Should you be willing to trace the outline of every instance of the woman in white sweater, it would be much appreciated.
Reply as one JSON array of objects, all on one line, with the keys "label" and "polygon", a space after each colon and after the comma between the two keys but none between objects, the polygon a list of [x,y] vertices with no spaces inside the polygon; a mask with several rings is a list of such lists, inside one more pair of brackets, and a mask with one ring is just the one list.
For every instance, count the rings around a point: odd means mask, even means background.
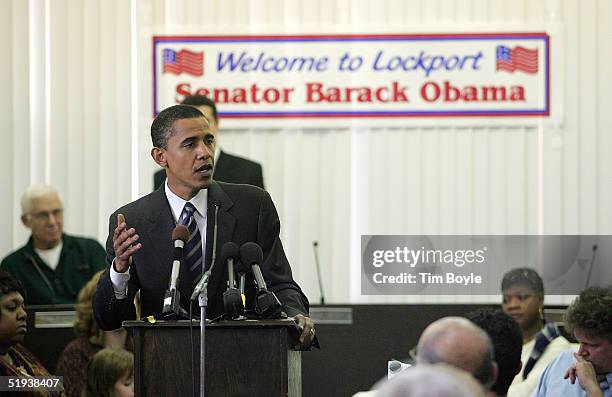
[{"label": "woman in white sweater", "polygon": [[515,378],[508,391],[507,397],[528,397],[537,385],[540,377],[546,367],[560,352],[569,348],[571,344],[562,336],[554,323],[546,323],[543,316],[544,290],[542,279],[535,270],[528,268],[518,268],[510,271],[504,275],[502,282],[502,290],[503,298],[502,309],[518,323],[523,333],[523,344],[521,358],[523,367]]}]

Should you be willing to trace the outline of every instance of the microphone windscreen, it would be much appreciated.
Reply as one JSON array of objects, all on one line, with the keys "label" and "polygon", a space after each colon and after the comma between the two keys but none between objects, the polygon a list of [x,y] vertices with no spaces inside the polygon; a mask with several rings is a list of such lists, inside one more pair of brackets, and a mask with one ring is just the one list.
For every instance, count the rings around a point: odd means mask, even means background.
[{"label": "microphone windscreen", "polygon": [[249,242],[244,244],[240,247],[240,251],[241,261],[244,265],[249,266],[256,264],[261,264],[263,259],[263,253],[261,247],[257,244],[253,242]]},{"label": "microphone windscreen", "polygon": [[244,273],[246,274],[250,272],[250,268],[244,264],[243,265],[242,260],[238,260],[234,262],[234,268],[235,272],[240,273]]},{"label": "microphone windscreen", "polygon": [[235,260],[239,259],[240,252],[239,248],[237,244],[233,242],[227,242],[222,246],[221,253],[221,258],[223,263],[224,263],[230,258],[234,259]]},{"label": "microphone windscreen", "polygon": [[181,240],[186,243],[189,239],[189,231],[186,226],[182,225],[178,225],[173,229],[172,234],[172,241]]}]

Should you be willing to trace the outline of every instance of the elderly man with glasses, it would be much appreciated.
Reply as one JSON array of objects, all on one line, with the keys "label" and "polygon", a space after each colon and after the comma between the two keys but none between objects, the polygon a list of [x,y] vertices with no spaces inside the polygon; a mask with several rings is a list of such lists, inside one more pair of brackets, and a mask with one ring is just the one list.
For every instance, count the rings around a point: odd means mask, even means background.
[{"label": "elderly man with glasses", "polygon": [[21,281],[27,292],[26,303],[30,305],[55,304],[71,304],[75,302],[78,292],[95,273],[105,268],[105,252],[101,244],[92,239],[67,235],[63,233],[63,203],[58,193],[52,186],[40,185],[33,185],[26,190],[21,199],[22,223],[31,230],[31,235],[26,245],[13,252],[3,259],[0,265],[0,269],[5,270]]}]

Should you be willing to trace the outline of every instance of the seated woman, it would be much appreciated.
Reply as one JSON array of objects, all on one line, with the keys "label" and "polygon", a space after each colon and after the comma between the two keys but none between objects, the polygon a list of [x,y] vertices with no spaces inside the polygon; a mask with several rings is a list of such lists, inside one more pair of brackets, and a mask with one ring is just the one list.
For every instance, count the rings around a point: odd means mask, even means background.
[{"label": "seated woman", "polygon": [[[24,302],[25,293],[21,283],[6,272],[0,271],[0,376],[20,377],[24,378],[33,377],[51,376],[36,357],[20,344],[23,340],[27,331],[26,321],[27,317]],[[56,396],[63,395],[63,392],[53,392],[41,390],[29,392],[22,392],[21,396]]]},{"label": "seated woman", "polygon": [[122,349],[117,349],[105,348],[94,355],[87,367],[86,374],[86,386],[83,392],[83,397],[134,397],[134,385],[133,381],[134,369],[134,358],[132,353]]},{"label": "seated woman", "polygon": [[95,353],[106,347],[119,348],[125,348],[128,341],[126,331],[122,329],[111,331],[101,331],[93,318],[92,299],[102,272],[98,272],[82,289],[79,293],[76,306],[77,318],[74,325],[74,330],[78,337],[67,345],[60,356],[56,370],[56,375],[64,377],[63,382],[67,397],[80,397],[85,384],[85,367]]},{"label": "seated woman", "polygon": [[570,343],[562,336],[554,323],[546,323],[543,316],[544,292],[543,280],[535,270],[528,268],[517,268],[505,273],[502,282],[502,290],[503,298],[502,309],[518,323],[523,333],[523,343],[521,357],[523,368],[515,377],[507,393],[507,397],[528,397],[536,387],[542,373],[548,364],[562,351],[570,347]]}]

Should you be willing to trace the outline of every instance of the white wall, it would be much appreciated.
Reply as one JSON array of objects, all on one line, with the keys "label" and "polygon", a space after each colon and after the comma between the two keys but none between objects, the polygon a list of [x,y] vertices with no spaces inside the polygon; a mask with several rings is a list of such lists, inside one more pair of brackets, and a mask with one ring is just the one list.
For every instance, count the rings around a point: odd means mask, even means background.
[{"label": "white wall", "polygon": [[[367,301],[455,301],[456,297],[405,297],[361,298],[357,282],[360,234],[612,234],[612,137],[612,77],[612,2],[605,0],[377,0],[285,0],[250,1],[146,0],[133,1],[115,0],[0,0],[1,32],[5,38],[5,62],[0,63],[0,117],[6,150],[0,161],[3,171],[0,187],[1,197],[0,256],[23,244],[28,234],[18,220],[20,194],[30,182],[48,182],[57,186],[66,200],[66,231],[95,236],[102,242],[106,239],[108,215],[119,206],[150,191],[155,167],[149,155],[151,111],[150,33],[237,33],[364,32],[370,31],[413,32],[434,26],[438,31],[465,29],[499,29],[527,26],[551,31],[553,51],[552,76],[553,111],[562,116],[557,122],[544,121],[538,125],[517,118],[512,126],[475,127],[467,125],[417,125],[407,119],[405,127],[363,128],[356,119],[345,128],[309,129],[307,120],[290,120],[284,129],[221,131],[224,149],[262,161],[266,186],[273,196],[283,223],[283,240],[296,277],[314,303],[319,299],[313,264],[312,240],[318,240],[328,302]],[[462,297],[463,301],[482,301],[498,297]]]}]

